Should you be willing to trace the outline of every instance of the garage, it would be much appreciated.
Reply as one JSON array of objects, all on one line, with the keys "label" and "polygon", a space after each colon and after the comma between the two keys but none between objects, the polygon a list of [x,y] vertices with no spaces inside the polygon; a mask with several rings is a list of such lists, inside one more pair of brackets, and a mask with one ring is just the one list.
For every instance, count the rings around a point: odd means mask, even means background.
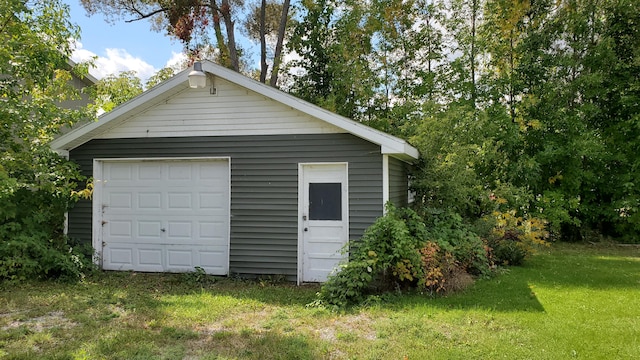
[{"label": "garage", "polygon": [[103,159],[94,161],[94,230],[97,241],[93,248],[102,250],[102,268],[108,270],[126,270],[148,272],[189,272],[200,266],[209,274],[228,275],[229,256],[230,158],[178,158],[174,159]]},{"label": "garage", "polygon": [[51,142],[52,149],[76,163],[83,175],[94,178],[93,198],[79,200],[68,214],[67,236],[80,244],[91,244],[96,253],[95,262],[102,269],[130,271],[168,272],[191,272],[198,266],[210,274],[246,277],[281,276],[298,283],[324,281],[336,264],[349,257],[340,252],[346,242],[359,240],[367,228],[383,215],[386,202],[402,207],[408,204],[408,175],[411,164],[419,159],[419,152],[405,141],[333,113],[209,61],[200,63],[207,79],[205,88],[192,88],[189,83],[190,67],[91,122],[81,125]]}]

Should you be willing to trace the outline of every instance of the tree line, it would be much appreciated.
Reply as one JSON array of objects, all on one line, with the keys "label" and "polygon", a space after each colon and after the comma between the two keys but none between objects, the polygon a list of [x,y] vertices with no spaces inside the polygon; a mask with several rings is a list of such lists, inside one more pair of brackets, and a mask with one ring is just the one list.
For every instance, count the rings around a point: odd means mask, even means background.
[{"label": "tree line", "polygon": [[346,1],[319,0],[302,2],[288,45],[301,58],[292,64],[303,71],[289,77],[289,91],[305,99],[372,126],[406,138],[419,148],[423,156],[414,173],[413,184],[420,207],[453,210],[472,222],[498,209],[546,219],[553,232],[568,240],[599,234],[636,241],[640,225],[640,186],[636,184],[640,168],[640,8],[633,0],[565,0],[561,1],[481,0],[404,1],[394,0]]}]

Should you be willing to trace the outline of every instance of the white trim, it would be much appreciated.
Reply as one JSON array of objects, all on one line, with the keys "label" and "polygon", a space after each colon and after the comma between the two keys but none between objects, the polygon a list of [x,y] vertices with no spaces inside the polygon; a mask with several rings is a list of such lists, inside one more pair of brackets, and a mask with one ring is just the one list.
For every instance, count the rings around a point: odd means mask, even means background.
[{"label": "white trim", "polygon": [[298,219],[297,226],[298,230],[297,253],[297,285],[301,285],[303,272],[302,270],[303,262],[303,229],[304,203],[303,199],[304,195],[303,187],[304,187],[303,171],[304,163],[298,163]]},{"label": "white trim", "polygon": [[[256,81],[241,74],[208,61],[202,61],[204,71],[226,80],[316,118],[338,127],[354,135],[379,145],[383,154],[391,154],[404,160],[416,160],[419,156],[419,152],[405,141],[352,120],[333,113],[274,88]],[[187,82],[190,69],[186,69],[168,80],[152,88],[133,99],[117,107],[112,111],[101,116],[99,120],[76,129],[51,142],[51,147],[55,149],[71,150],[89,141],[110,128],[129,118],[182,91],[196,91],[189,88]]]},{"label": "white trim", "polygon": [[[298,255],[297,268],[297,285],[301,285],[303,277],[304,245],[304,223],[303,216],[305,216],[304,210],[305,198],[306,193],[304,189],[304,166],[311,166],[334,165],[343,165],[345,173],[347,190],[350,186],[349,175],[349,162],[310,162],[308,163],[298,163],[298,242],[297,251]],[[350,231],[350,218],[349,214],[350,202],[350,191],[347,191],[346,199],[343,199],[343,218],[347,222],[346,235],[346,240],[348,244]]]},{"label": "white trim", "polygon": [[[63,233],[64,235],[68,235],[69,222],[68,211],[65,211],[64,216],[64,224]],[[63,157],[67,160],[69,160],[69,152],[64,150],[58,150],[54,152]]]},{"label": "white trim", "polygon": [[103,203],[102,197],[103,187],[102,179],[103,169],[103,162],[106,160],[93,159],[93,166],[94,188],[92,203],[92,216],[93,220],[92,225],[92,245],[95,253],[94,262],[101,270],[102,266],[103,252],[102,226],[102,222],[103,220],[101,204]]},{"label": "white trim", "polygon": [[122,158],[94,158],[93,163],[94,189],[93,193],[92,208],[93,223],[92,224],[92,245],[95,252],[94,263],[102,269],[102,253],[103,249],[102,228],[102,224],[103,218],[101,205],[103,201],[102,196],[102,186],[103,166],[105,162],[109,162],[113,163],[117,162],[174,161],[200,161],[204,160],[217,161],[226,161],[228,166],[228,204],[226,225],[227,239],[227,256],[226,263],[227,275],[230,271],[230,245],[231,233],[230,229],[231,211],[231,157],[227,156],[218,156],[212,157],[209,156],[205,157],[160,157]]},{"label": "white trim", "polygon": [[68,215],[69,214],[67,210],[64,214],[64,222],[63,226],[64,226],[63,230],[63,234],[66,235],[68,235],[69,220]]},{"label": "white trim", "polygon": [[389,155],[383,153],[382,158],[382,202],[383,214],[386,214],[386,204],[390,199],[390,180],[389,159]]}]

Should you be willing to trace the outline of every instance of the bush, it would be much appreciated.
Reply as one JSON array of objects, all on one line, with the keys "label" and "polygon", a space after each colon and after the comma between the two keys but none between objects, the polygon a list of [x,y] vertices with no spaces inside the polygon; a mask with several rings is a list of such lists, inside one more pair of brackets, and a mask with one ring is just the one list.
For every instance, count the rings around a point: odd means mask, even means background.
[{"label": "bush", "polygon": [[473,279],[459,264],[451,253],[444,251],[436,243],[428,241],[420,251],[424,275],[421,279],[419,286],[421,290],[426,291],[433,295],[437,293],[447,293],[461,290],[473,283]]},{"label": "bush", "polygon": [[435,242],[443,250],[451,253],[462,268],[467,272],[474,275],[484,275],[489,273],[490,269],[490,264],[487,254],[487,249],[481,238],[477,235],[471,227],[463,222],[462,218],[459,214],[448,211],[442,211],[435,209],[426,209],[424,215],[429,240]]},{"label": "bush", "polygon": [[0,282],[5,281],[15,282],[30,279],[48,279],[52,278],[68,280],[80,278],[87,271],[93,269],[91,250],[71,243],[64,233],[65,214],[78,196],[90,196],[90,190],[75,193],[76,182],[72,180],[80,177],[74,165],[54,154],[47,152],[40,154],[34,154],[28,167],[25,159],[15,158],[11,161],[4,161],[0,169],[0,192],[0,267]]},{"label": "bush", "polygon": [[[486,262],[483,245],[478,237],[469,232],[459,224],[460,218],[455,218],[455,224],[459,225],[456,239],[445,239],[450,233],[443,230],[451,229],[451,223],[435,222],[437,224],[447,224],[438,229],[428,229],[423,220],[415,211],[406,208],[398,209],[389,204],[386,215],[377,219],[375,223],[365,231],[361,241],[350,244],[351,252],[349,262],[340,265],[340,271],[330,276],[320,289],[318,303],[342,307],[364,302],[369,295],[378,294],[390,291],[416,288],[432,294],[453,291],[469,284],[472,280],[466,269],[488,270],[488,264],[478,264],[483,258]],[[437,241],[432,241],[432,235],[441,234]],[[465,251],[473,251],[466,255]]]},{"label": "bush", "polygon": [[321,302],[341,307],[364,301],[368,294],[382,292],[398,284],[412,282],[421,275],[420,256],[418,252],[426,232],[419,216],[412,211],[407,209],[399,210],[388,203],[386,215],[377,219],[375,223],[368,228],[359,242],[349,245],[352,251],[348,262],[341,265],[338,273],[329,277],[322,287],[319,296]]},{"label": "bush", "polygon": [[487,246],[491,249],[492,257],[497,264],[504,265],[521,265],[539,246],[549,246],[550,243],[545,240],[549,237],[549,233],[546,228],[546,222],[538,218],[525,218],[516,216],[515,211],[507,212],[495,212],[490,216],[483,218],[484,223],[491,225],[491,229],[486,235]]}]

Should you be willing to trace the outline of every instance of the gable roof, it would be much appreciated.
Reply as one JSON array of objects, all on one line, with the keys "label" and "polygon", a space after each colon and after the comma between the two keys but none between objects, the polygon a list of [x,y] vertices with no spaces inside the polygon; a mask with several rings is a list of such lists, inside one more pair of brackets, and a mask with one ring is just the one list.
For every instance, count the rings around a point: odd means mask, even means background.
[{"label": "gable roof", "polygon": [[[406,141],[331,112],[272,87],[261,83],[234,71],[208,61],[202,61],[202,69],[206,72],[290,107],[317,119],[324,121],[358,137],[379,145],[383,154],[387,154],[408,161],[418,159],[420,153]],[[138,114],[164,101],[170,97],[189,88],[188,81],[188,75],[191,69],[187,69],[160,84],[144,92],[138,96],[120,105],[111,111],[99,117],[98,121],[89,123],[74,130],[52,141],[51,146],[55,151],[69,151],[87,142]]]}]

